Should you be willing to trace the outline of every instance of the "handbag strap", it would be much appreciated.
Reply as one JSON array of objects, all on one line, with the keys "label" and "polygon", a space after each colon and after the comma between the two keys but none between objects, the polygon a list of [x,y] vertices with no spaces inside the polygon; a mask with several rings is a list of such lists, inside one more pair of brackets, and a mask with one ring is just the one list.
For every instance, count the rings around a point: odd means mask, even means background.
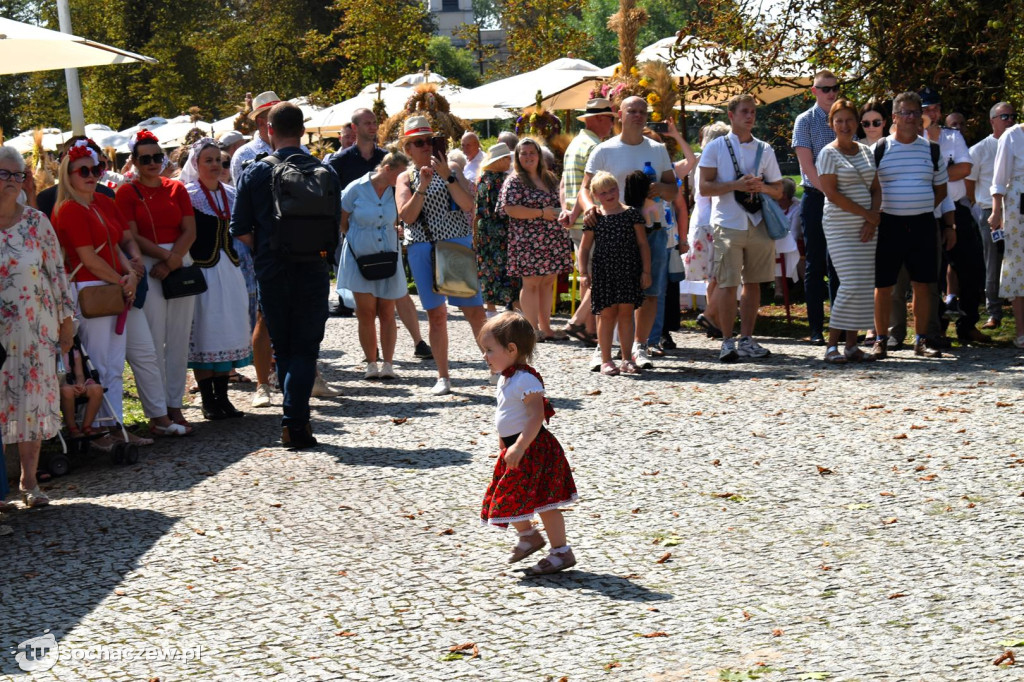
[{"label": "handbag strap", "polygon": [[153,242],[155,245],[159,245],[159,240],[158,240],[155,228],[155,221],[150,209],[148,208],[148,204],[141,191],[137,186],[135,180],[130,184],[139,198],[140,201],[144,207],[149,218],[151,230],[153,237]]},{"label": "handbag strap", "polygon": [[[727,135],[725,139],[736,175],[737,180],[743,176],[743,174],[739,166],[737,159],[730,141]],[[765,145],[755,138],[752,138],[759,143],[755,158],[753,172],[756,173],[759,168]]]},{"label": "handbag strap", "polygon": [[[430,228],[428,222],[425,209],[426,197],[426,190],[424,190],[424,205],[421,209],[419,220],[424,234],[430,244],[434,244],[436,241]],[[417,169],[410,169],[410,187],[415,182],[413,189],[414,193],[421,184],[419,173]]]},{"label": "handbag strap", "polygon": [[[94,248],[94,253],[98,255],[103,250],[104,246],[109,246],[112,260],[114,263],[113,267],[117,272],[116,259],[116,253],[110,238],[109,229],[101,214],[97,209],[94,202],[89,205],[91,210],[95,215],[104,229],[106,240],[106,244],[102,244]],[[72,281],[84,264],[80,262],[69,275]]]}]

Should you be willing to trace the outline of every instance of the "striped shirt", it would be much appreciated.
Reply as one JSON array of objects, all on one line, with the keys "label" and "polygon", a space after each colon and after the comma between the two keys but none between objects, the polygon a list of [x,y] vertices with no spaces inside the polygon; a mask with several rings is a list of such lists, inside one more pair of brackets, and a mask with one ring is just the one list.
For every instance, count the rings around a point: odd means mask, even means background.
[{"label": "striped shirt", "polygon": [[909,216],[933,212],[935,205],[934,187],[944,185],[948,179],[945,159],[939,158],[938,170],[934,170],[929,142],[920,136],[911,144],[900,143],[894,138],[888,138],[888,145],[878,170],[878,177],[882,191],[881,211],[890,215]]},{"label": "striped shirt", "polygon": [[[812,159],[816,164],[820,151],[836,139],[835,133],[828,124],[828,112],[816,104],[798,116],[794,125],[792,145],[794,149],[800,147],[809,148],[812,153]],[[808,178],[801,169],[803,187],[812,187]]]}]

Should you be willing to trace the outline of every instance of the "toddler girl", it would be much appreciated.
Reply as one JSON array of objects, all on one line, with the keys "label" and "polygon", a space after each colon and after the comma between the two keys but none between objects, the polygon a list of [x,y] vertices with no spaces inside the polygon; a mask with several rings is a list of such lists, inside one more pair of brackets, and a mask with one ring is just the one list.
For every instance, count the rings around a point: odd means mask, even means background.
[{"label": "toddler girl", "polygon": [[508,561],[517,562],[543,548],[546,540],[530,522],[534,515],[539,515],[551,545],[550,553],[526,571],[526,575],[543,575],[561,571],[577,564],[571,549],[566,543],[564,521],[560,508],[577,500],[575,484],[562,446],[543,425],[554,413],[545,396],[542,378],[527,362],[531,359],[536,339],[532,325],[518,312],[503,312],[489,319],[481,329],[479,341],[491,373],[499,374],[496,421],[500,450],[491,482],[485,494],[481,515],[482,523],[504,528],[510,524],[517,530],[519,538]]},{"label": "toddler girl", "polygon": [[592,196],[599,202],[597,222],[593,229],[584,228],[579,263],[584,269],[593,247],[591,270],[580,273],[583,278],[590,279],[592,312],[597,315],[598,337],[602,360],[601,373],[610,376],[618,375],[620,371],[632,374],[638,373],[639,369],[631,357],[623,360],[621,367],[616,367],[611,358],[612,337],[617,323],[620,344],[624,350],[634,337],[634,310],[640,307],[644,299],[643,290],[651,285],[651,257],[645,229],[646,220],[639,210],[625,206],[619,200],[618,181],[609,173],[602,171],[593,176],[590,187]]},{"label": "toddler girl", "polygon": [[[71,439],[94,436],[92,425],[101,406],[103,397],[103,387],[90,377],[85,370],[80,346],[76,335],[74,345],[66,356],[66,377],[60,388],[62,413]],[[76,423],[75,399],[86,396],[87,401],[81,429]]]}]

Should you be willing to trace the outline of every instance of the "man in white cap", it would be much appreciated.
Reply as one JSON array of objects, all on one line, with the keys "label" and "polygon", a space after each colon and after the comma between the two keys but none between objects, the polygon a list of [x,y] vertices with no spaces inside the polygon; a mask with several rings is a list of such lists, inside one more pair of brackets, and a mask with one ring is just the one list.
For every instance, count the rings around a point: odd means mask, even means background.
[{"label": "man in white cap", "polygon": [[[614,128],[615,115],[610,101],[605,98],[595,98],[588,101],[585,112],[577,118],[584,126],[566,149],[563,162],[564,199],[563,218],[567,220],[575,205],[582,186],[587,161],[595,147],[610,136]],[[596,334],[595,320],[591,312],[589,279],[583,279],[580,290],[581,302],[563,331],[588,345],[595,345],[594,339]],[[577,271],[587,271],[579,263],[579,249],[582,239],[583,219],[582,212],[576,221],[570,226],[569,231],[577,252]]]},{"label": "man in white cap", "polygon": [[239,148],[243,146],[246,142],[245,136],[237,130],[228,130],[217,135],[217,142],[222,151],[227,152],[232,158]]}]

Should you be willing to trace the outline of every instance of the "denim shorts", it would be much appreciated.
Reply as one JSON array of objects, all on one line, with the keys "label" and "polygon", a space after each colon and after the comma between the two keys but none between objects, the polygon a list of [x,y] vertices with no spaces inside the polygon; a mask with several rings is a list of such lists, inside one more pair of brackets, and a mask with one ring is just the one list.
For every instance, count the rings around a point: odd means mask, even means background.
[{"label": "denim shorts", "polygon": [[647,235],[651,261],[651,286],[644,290],[643,294],[647,297],[657,297],[662,295],[666,292],[668,268],[667,235],[666,228],[662,228]]},{"label": "denim shorts", "polygon": [[[422,308],[426,311],[431,310],[447,303],[453,306],[460,307],[483,306],[482,295],[478,292],[475,296],[468,298],[447,297],[433,292],[433,277],[431,263],[431,254],[432,246],[425,242],[417,242],[407,245],[407,260],[416,285]],[[473,249],[472,236],[441,240],[463,245]]]}]

